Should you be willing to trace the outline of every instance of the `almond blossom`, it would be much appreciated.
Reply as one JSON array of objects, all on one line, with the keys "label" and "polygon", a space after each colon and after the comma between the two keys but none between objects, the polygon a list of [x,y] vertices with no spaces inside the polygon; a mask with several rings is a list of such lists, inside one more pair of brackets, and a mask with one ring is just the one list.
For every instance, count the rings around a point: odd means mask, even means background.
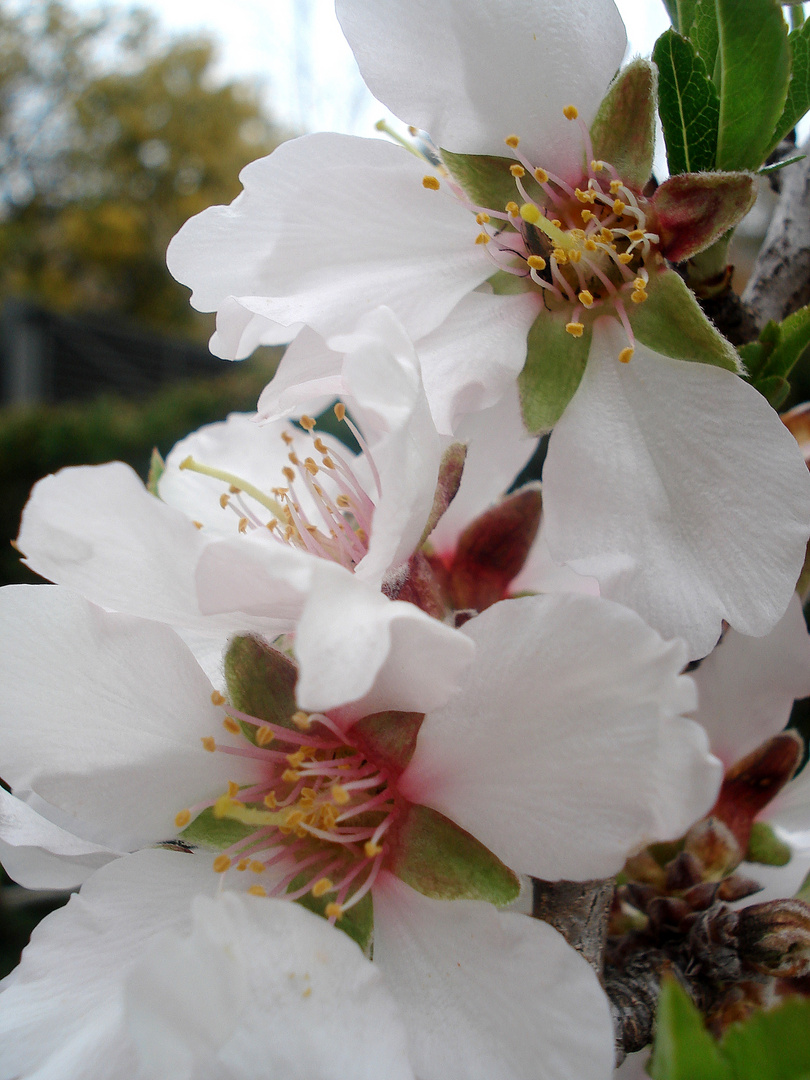
[{"label": "almond blossom", "polygon": [[[595,597],[530,597],[497,603],[453,634],[474,643],[478,660],[460,691],[439,704],[414,640],[398,639],[397,656],[415,711],[404,711],[384,692],[322,712],[300,708],[295,663],[254,636],[234,638],[223,659],[228,694],[215,689],[183,642],[165,624],[101,610],[65,588],[10,587],[0,594],[9,721],[0,734],[2,774],[42,823],[42,851],[37,851],[33,816],[18,861],[46,884],[63,834],[66,858],[75,873],[77,840],[106,849],[112,861],[88,878],[89,895],[115,926],[122,891],[136,904],[144,859],[170,882],[152,886],[153,915],[118,937],[102,976],[85,975],[75,998],[54,997],[50,949],[68,949],[70,965],[80,964],[98,929],[74,903],[48,920],[0,1000],[0,1040],[8,1076],[42,1067],[44,1076],[72,1077],[74,1054],[91,1029],[96,1053],[120,1062],[123,984],[135,970],[152,935],[189,933],[192,896],[222,888],[263,900],[298,899],[364,945],[374,928],[374,959],[407,1029],[410,1066],[419,1077],[604,1076],[613,1060],[612,1030],[606,1001],[591,970],[547,925],[496,909],[518,894],[514,869],[545,878],[587,879],[617,873],[628,853],[653,840],[677,837],[715,798],[720,773],[700,727],[683,717],[696,704],[682,644],[664,642],[631,612]],[[254,917],[234,906],[231,934],[253,934]],[[59,1018],[45,1041],[34,1038],[37,1020],[58,1006]],[[362,666],[368,641],[354,642],[355,662]],[[178,850],[125,853],[162,843]],[[582,1009],[588,1010],[588,1039],[581,1032]],[[128,1075],[112,1066],[99,1077]],[[186,964],[182,944],[170,955]],[[147,978],[163,979],[158,962]],[[108,909],[108,888],[120,898]]]}]

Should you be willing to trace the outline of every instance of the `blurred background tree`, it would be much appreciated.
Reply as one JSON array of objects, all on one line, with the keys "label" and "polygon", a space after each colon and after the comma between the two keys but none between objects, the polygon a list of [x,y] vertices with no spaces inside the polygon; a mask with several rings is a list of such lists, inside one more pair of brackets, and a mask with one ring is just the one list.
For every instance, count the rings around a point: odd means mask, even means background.
[{"label": "blurred background tree", "polygon": [[151,14],[139,9],[80,13],[58,0],[34,0],[20,7],[0,1],[0,298],[24,295],[61,311],[111,313],[128,316],[147,326],[206,337],[211,324],[188,308],[187,293],[170,278],[165,267],[165,246],[184,221],[210,204],[230,201],[239,192],[238,172],[247,162],[270,151],[282,137],[262,104],[257,83],[243,80],[220,84],[214,79],[215,47],[211,40],[198,37],[167,38]]}]

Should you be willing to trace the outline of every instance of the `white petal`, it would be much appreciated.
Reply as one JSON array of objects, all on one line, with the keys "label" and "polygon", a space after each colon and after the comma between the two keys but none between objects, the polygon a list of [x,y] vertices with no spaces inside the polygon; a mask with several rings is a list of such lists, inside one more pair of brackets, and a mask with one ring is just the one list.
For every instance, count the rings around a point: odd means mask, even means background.
[{"label": "white petal", "polygon": [[48,820],[22,801],[0,788],[0,863],[12,879],[28,889],[71,889],[80,884],[96,870],[116,857],[119,853],[99,845],[83,840]]},{"label": "white petal", "polygon": [[745,862],[740,865],[737,871],[740,875],[756,881],[764,888],[732,906],[739,908],[794,896],[799,890],[810,872],[810,847],[794,851],[790,860],[786,865],[779,867]]},{"label": "white petal", "polygon": [[155,942],[145,963],[131,975],[127,992],[131,1027],[142,1056],[141,1080],[204,1080],[249,1080],[272,1075],[273,1080],[297,1080],[317,1076],[319,1080],[411,1080],[404,1027],[380,971],[345,934],[296,904],[225,893],[214,900],[201,896],[194,901],[192,933]]},{"label": "white petal", "polygon": [[591,355],[580,386],[552,434],[544,469],[546,536],[553,559],[599,580],[602,594],[635,609],[665,637],[685,637],[692,658],[707,654],[719,637],[723,618],[743,634],[765,635],[784,613],[803,563],[810,522],[810,476],[793,438],[761,395],[735,375],[717,367],[665,358],[638,345],[630,364],[620,364],[616,358],[625,340],[616,319],[596,322]]},{"label": "white petal", "polygon": [[650,1056],[649,1048],[642,1051],[628,1055],[622,1065],[614,1073],[615,1080],[648,1080],[649,1074],[646,1070],[646,1065]]},{"label": "white petal", "polygon": [[[174,277],[193,287],[192,304],[202,310],[217,310],[228,297],[236,297],[246,311],[283,325],[305,323],[324,335],[351,330],[358,316],[385,303],[393,309],[414,338],[435,328],[465,294],[491,275],[492,263],[474,242],[479,228],[473,216],[448,193],[425,190],[421,179],[429,169],[402,148],[381,141],[324,133],[285,142],[271,155],[247,166],[240,175],[245,191],[228,207],[211,207],[187,223],[169,246],[167,260]],[[220,321],[217,331],[218,345],[231,356],[240,353],[245,320],[233,332]]]},{"label": "white petal", "polygon": [[18,967],[0,995],[0,1080],[15,1080],[22,1076],[45,1080],[131,1080],[135,1072],[135,1054],[123,1022],[123,983],[129,970],[142,958],[143,950],[156,935],[167,930],[182,931],[190,924],[190,898],[197,893],[214,893],[220,884],[207,858],[152,849],[113,862],[95,873],[66,907],[48,916],[36,929]]},{"label": "white petal", "polygon": [[614,1052],[612,1024],[607,1000],[592,969],[549,925],[520,914],[498,912],[491,905],[469,901],[448,902],[426,898],[389,874],[383,874],[374,891],[375,927],[375,963],[380,966],[404,1016],[409,1031],[412,1059],[420,1080],[576,1080],[603,1080],[610,1075]]},{"label": "white petal", "polygon": [[[342,375],[343,355],[329,347],[322,336],[305,327],[286,350],[273,378],[260,395],[257,407],[259,418],[263,421],[273,421],[301,413],[302,403],[325,398],[326,404],[345,393]],[[316,415],[322,410],[315,408],[312,412]]]},{"label": "white petal", "polygon": [[463,298],[439,327],[417,342],[426,392],[438,429],[445,435],[458,434],[460,421],[467,414],[476,413],[495,405],[506,391],[513,387],[526,359],[526,337],[539,309],[539,299],[533,292],[510,296],[475,291]]},{"label": "white petal", "polygon": [[801,772],[781,791],[760,816],[776,827],[778,834],[796,850],[810,852],[810,769],[805,765]]},{"label": "white petal", "polygon": [[[219,794],[234,771],[225,756],[204,751],[200,738],[221,731],[222,713],[210,703],[211,685],[184,644],[167,626],[105,612],[67,590],[44,586],[10,586],[0,591],[0,666],[7,718],[0,730],[0,757],[4,778],[24,800],[32,792],[75,820],[76,835],[122,851],[175,835],[174,816],[185,807]],[[238,765],[247,782],[254,774],[256,765]]]},{"label": "white petal", "polygon": [[573,103],[589,126],[609,83],[621,63],[625,47],[624,25],[612,0],[515,0],[507,5],[498,0],[336,0],[336,12],[371,92],[405,122],[429,132],[435,144],[454,152],[505,155],[504,138],[517,133],[534,164],[576,180],[581,174],[584,151],[579,127],[563,119],[562,108]]},{"label": "white petal", "polygon": [[253,312],[235,297],[229,295],[220,304],[217,311],[216,324],[217,328],[209,341],[209,349],[212,354],[223,359],[238,360],[246,358],[260,345],[281,345],[291,341],[302,328],[302,324],[282,325]]},{"label": "white petal", "polygon": [[810,696],[810,641],[799,598],[795,593],[785,614],[770,633],[760,638],[752,638],[729,630],[711,654],[705,658],[693,674],[698,690],[698,709],[693,716],[708,732],[713,751],[729,766],[755,749],[786,726],[795,699]]},{"label": "white petal", "polygon": [[679,673],[686,661],[682,642],[664,643],[635,613],[595,597],[563,595],[504,600],[466,624],[462,631],[475,642],[477,663],[467,674],[462,692],[424,720],[414,756],[398,784],[405,797],[437,808],[473,834],[515,870],[550,880],[600,878],[618,872],[628,854],[650,841],[677,838],[714,803],[722,774],[720,763],[709,754],[707,736],[697,724],[680,716],[695,707],[694,684]]},{"label": "white petal", "polygon": [[523,591],[545,593],[580,593],[593,596],[600,596],[599,584],[594,578],[575,573],[569,566],[557,564],[552,560],[544,534],[543,524],[541,519],[541,527],[524,566],[512,583],[511,588],[513,593],[519,593]]}]

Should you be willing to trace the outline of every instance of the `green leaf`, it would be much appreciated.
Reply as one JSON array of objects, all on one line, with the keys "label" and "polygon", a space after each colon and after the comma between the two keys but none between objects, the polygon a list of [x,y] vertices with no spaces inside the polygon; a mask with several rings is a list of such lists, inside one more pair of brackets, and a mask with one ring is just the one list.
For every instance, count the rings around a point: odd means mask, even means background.
[{"label": "green leaf", "polygon": [[352,741],[371,755],[378,766],[398,775],[405,769],[412,757],[416,747],[418,733],[424,718],[424,714],[392,711],[367,715],[352,726]]},{"label": "green leaf", "polygon": [[160,497],[158,487],[159,481],[165,470],[165,462],[157,448],[154,447],[151,454],[149,470],[146,486],[148,491],[156,497]]},{"label": "green leaf", "polygon": [[701,1015],[685,991],[674,978],[666,978],[662,983],[656,1021],[656,1035],[648,1070],[653,1080],[734,1080],[734,1074],[722,1056],[716,1043],[704,1026]]},{"label": "green leaf", "polygon": [[424,806],[410,805],[397,832],[389,868],[402,880],[427,897],[445,900],[471,899],[484,901],[500,906],[510,903],[520,894],[520,884],[517,876],[490,851],[470,834],[435,810]]},{"label": "green leaf", "polygon": [[223,817],[215,818],[213,807],[209,807],[201,812],[179,835],[183,841],[192,845],[219,850],[223,850],[244,839],[256,831],[256,827]]},{"label": "green leaf", "polygon": [[635,336],[643,344],[655,352],[678,359],[714,365],[736,372],[740,370],[738,354],[731,344],[716,330],[703,313],[694,296],[676,272],[672,270],[651,273],[648,285],[648,300],[638,305],[631,305],[628,313]]},{"label": "green leaf", "polygon": [[653,59],[659,70],[659,112],[664,132],[670,173],[700,172],[713,168],[715,163],[719,114],[719,98],[716,88],[708,76],[705,63],[695,52],[690,42],[672,30],[668,30],[657,40],[653,53]]},{"label": "green leaf", "polygon": [[[373,935],[373,904],[371,892],[367,894],[351,908],[336,922],[336,926],[343,931],[359,945],[366,955],[370,955]],[[321,897],[315,897],[309,892],[295,901],[303,907],[325,918],[325,910],[328,903],[335,899],[332,893]],[[293,879],[288,888],[288,893],[306,885],[309,876],[306,872]]]},{"label": "green leaf", "polygon": [[791,76],[784,109],[777,123],[771,143],[771,150],[794,128],[810,108],[810,21],[789,33],[788,40],[791,56]]},{"label": "green leaf", "polygon": [[655,104],[657,97],[657,71],[648,60],[636,59],[619,71],[602,102],[590,131],[595,159],[611,163],[625,183],[640,192],[649,179],[652,171],[655,133]]},{"label": "green leaf", "polygon": [[[509,170],[517,159],[494,156],[457,154],[441,149],[441,156],[444,163],[457,182],[463,187],[471,202],[478,206],[490,209],[503,210],[509,201],[523,201],[515,183],[515,179]],[[530,196],[536,196],[542,202],[544,193],[528,173],[523,178],[524,187]]]},{"label": "green leaf", "polygon": [[720,33],[720,110],[717,147],[716,169],[731,171],[759,168],[771,149],[775,129],[785,107],[791,68],[788,32],[779,4],[774,0],[715,0]]},{"label": "green leaf", "polygon": [[[294,690],[297,678],[297,666],[282,653],[255,637],[243,636],[232,639],[225,654],[224,667],[230,701],[236,709],[262,720],[290,728],[295,728],[291,718],[296,711]],[[244,734],[250,741],[255,742],[256,726],[240,722]]]},{"label": "green leaf", "polygon": [[687,35],[697,53],[705,63],[708,75],[714,80],[714,74],[719,44],[719,32],[715,0],[696,0],[692,24]]},{"label": "green leaf", "polygon": [[687,34],[693,20],[695,7],[698,0],[664,0],[666,8],[674,28],[683,35]]},{"label": "green leaf", "polygon": [[565,330],[567,315],[563,312],[550,312],[543,309],[537,317],[528,334],[526,363],[518,379],[524,425],[530,434],[540,434],[550,430],[559,419],[578,387],[586,366],[592,335],[592,328],[587,323],[582,337],[575,338]]},{"label": "green leaf", "polygon": [[783,169],[788,166],[798,162],[806,158],[806,154],[798,154],[785,158],[768,165],[766,165],[759,169],[757,175],[769,175]]},{"label": "green leaf", "polygon": [[749,861],[766,865],[779,866],[787,865],[791,858],[791,847],[777,836],[772,826],[765,822],[755,821],[752,826],[745,858]]},{"label": "green leaf", "polygon": [[770,320],[761,332],[758,341],[743,346],[739,351],[748,369],[748,380],[776,409],[785,399],[789,391],[788,376],[810,347],[810,304],[791,315],[780,324]]},{"label": "green leaf", "polygon": [[778,409],[788,398],[790,391],[790,385],[788,380],[778,376],[774,376],[758,380],[755,387],[769,403],[774,409]]},{"label": "green leaf", "polygon": [[810,1000],[796,997],[788,1000],[775,1008],[753,1014],[744,1021],[729,1028],[720,1045],[723,1055],[732,1067],[734,1080],[807,1080],[810,1074]]},{"label": "green leaf", "polygon": [[671,21],[676,30],[678,29],[678,5],[677,0],[663,0],[664,5]]}]

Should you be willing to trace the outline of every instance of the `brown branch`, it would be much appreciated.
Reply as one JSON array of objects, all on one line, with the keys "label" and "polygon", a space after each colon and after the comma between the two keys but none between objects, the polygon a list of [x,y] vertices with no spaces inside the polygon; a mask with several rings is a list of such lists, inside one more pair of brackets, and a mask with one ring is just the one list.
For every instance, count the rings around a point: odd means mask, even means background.
[{"label": "brown branch", "polygon": [[615,881],[611,878],[583,882],[563,881],[549,882],[533,878],[533,915],[555,927],[576,950],[581,953],[601,977],[607,934],[608,918],[614,892]]}]

